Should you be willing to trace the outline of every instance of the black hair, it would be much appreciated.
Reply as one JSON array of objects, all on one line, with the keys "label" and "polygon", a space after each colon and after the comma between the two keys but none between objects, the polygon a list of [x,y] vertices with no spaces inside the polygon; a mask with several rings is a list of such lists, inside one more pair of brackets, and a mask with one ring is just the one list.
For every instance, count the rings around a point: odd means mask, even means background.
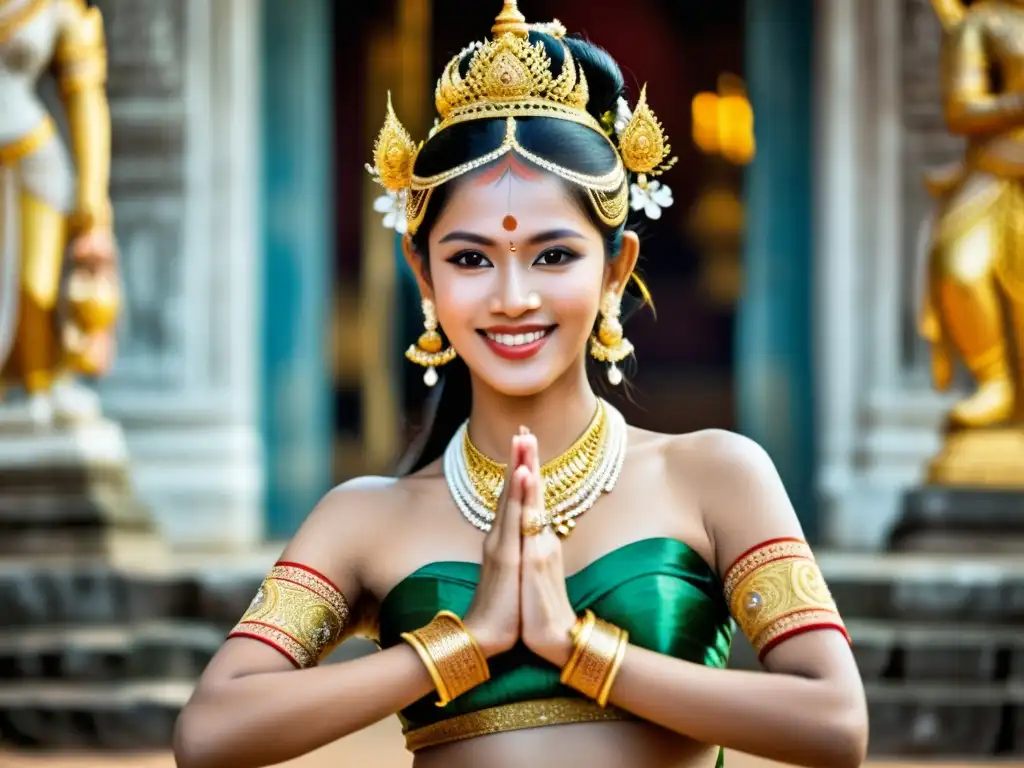
[{"label": "black hair", "polygon": [[[517,118],[517,140],[526,150],[561,167],[590,175],[609,173],[616,161],[616,149],[592,128],[566,120],[543,117]],[[456,430],[469,417],[471,398],[469,371],[464,362],[457,358],[443,368],[443,375],[428,399],[424,413],[424,425],[399,464],[399,474],[415,473],[441,456]],[[618,65],[606,51],[589,42],[575,37],[555,38],[546,34],[530,32],[530,43],[543,43],[551,62],[552,72],[557,77],[564,63],[563,42],[585,75],[589,88],[588,112],[600,122],[607,113],[615,114],[619,98],[625,94],[624,78]],[[505,117],[470,121],[453,125],[431,137],[418,152],[414,171],[418,177],[433,176],[478,158],[498,148],[506,135]],[[567,184],[568,193],[603,236],[607,258],[615,259],[620,251],[625,224],[612,228],[596,215],[585,190],[575,184]],[[428,264],[428,237],[449,197],[452,183],[434,189],[423,219],[411,241],[425,268]],[[463,58],[460,67],[464,76],[472,57],[471,52]]]}]

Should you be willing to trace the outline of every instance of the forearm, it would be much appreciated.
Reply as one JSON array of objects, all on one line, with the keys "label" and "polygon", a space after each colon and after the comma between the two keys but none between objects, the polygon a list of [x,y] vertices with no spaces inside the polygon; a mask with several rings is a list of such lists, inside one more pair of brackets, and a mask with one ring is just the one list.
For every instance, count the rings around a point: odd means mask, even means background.
[{"label": "forearm", "polygon": [[387,650],[346,662],[301,670],[257,674],[236,678],[205,690],[201,687],[182,713],[177,724],[174,752],[179,768],[257,768],[293,759],[359,730],[403,709],[433,690],[431,678],[414,650],[404,643]]},{"label": "forearm", "polygon": [[810,679],[793,675],[725,670],[679,660],[630,645],[611,691],[610,703],[699,742],[721,746],[788,763],[816,768],[859,766],[867,735],[859,732],[856,724],[863,720],[862,703],[852,705],[850,693],[828,681]]},{"label": "forearm", "polygon": [[993,133],[1000,133],[1024,126],[1024,94],[1012,93],[1006,93],[997,95],[972,95],[968,97],[953,96],[946,101],[945,111],[948,127],[952,132],[965,135]]},{"label": "forearm", "polygon": [[87,87],[72,92],[66,96],[65,102],[70,128],[70,136],[78,177],[75,211],[85,220],[82,224],[108,224],[110,216],[109,186],[110,180],[111,131],[109,105],[103,88]]},{"label": "forearm", "polygon": [[76,225],[81,229],[109,225],[111,215],[109,197],[111,151],[111,122],[109,105],[106,93],[107,73],[107,51],[102,16],[97,8],[92,7],[84,11],[74,10],[68,18],[56,50],[57,73],[63,102],[67,113],[72,147],[77,173]]}]

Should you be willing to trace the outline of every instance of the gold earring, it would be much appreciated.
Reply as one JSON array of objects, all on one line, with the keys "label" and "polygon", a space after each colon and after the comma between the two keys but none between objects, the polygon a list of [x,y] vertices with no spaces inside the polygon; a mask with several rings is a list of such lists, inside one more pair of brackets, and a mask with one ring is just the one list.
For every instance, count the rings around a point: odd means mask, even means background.
[{"label": "gold earring", "polygon": [[621,302],[614,285],[603,297],[600,310],[601,318],[596,335],[592,335],[590,353],[592,357],[600,362],[607,362],[610,366],[607,372],[608,381],[614,386],[620,385],[623,379],[623,374],[616,364],[627,358],[634,350],[632,343],[624,337],[620,320]]},{"label": "gold earring", "polygon": [[430,299],[424,298],[422,304],[425,331],[419,338],[416,344],[410,346],[405,353],[406,358],[415,364],[426,367],[423,380],[427,386],[432,387],[438,383],[438,375],[436,368],[452,361],[456,356],[456,352],[452,346],[442,350],[443,342],[440,334],[437,330],[438,326],[436,311],[433,303]]}]

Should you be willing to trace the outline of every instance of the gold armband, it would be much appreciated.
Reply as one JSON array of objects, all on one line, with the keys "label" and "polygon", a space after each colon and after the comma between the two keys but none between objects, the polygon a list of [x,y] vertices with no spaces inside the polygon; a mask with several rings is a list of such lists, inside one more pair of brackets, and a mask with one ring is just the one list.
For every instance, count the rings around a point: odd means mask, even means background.
[{"label": "gold armband", "polygon": [[594,613],[588,609],[571,630],[574,648],[562,671],[560,679],[563,684],[571,687],[588,697],[595,700],[600,707],[605,707],[613,684],[623,660],[628,641],[628,632],[607,622],[597,619]]},{"label": "gold armband", "polygon": [[68,27],[58,41],[55,54],[61,91],[66,95],[89,88],[98,88],[103,86],[107,79],[107,54],[102,16],[98,8],[94,7],[87,8],[83,4],[75,3],[76,18]]},{"label": "gold armband", "polygon": [[350,615],[349,607],[339,589],[318,571],[296,563],[279,562],[271,570],[241,620],[227,637],[246,637],[258,640],[278,650],[298,668],[312,667],[343,639]]},{"label": "gold armband", "polygon": [[727,571],[724,580],[724,594],[732,615],[761,658],[782,641],[801,633],[819,629],[834,629],[840,631],[849,643],[849,636],[810,548],[803,540],[781,537],[756,546],[740,557]]},{"label": "gold armband", "polygon": [[439,699],[436,705],[440,707],[446,706],[450,701],[490,679],[489,668],[486,657],[459,617],[450,611],[441,610],[426,627],[400,635],[419,655],[433,680]]}]

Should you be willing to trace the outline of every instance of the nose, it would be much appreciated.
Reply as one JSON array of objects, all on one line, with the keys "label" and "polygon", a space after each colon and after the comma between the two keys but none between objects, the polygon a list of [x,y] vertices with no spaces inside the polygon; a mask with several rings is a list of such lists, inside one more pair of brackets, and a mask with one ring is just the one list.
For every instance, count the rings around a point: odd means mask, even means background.
[{"label": "nose", "polygon": [[529,289],[528,278],[521,267],[515,265],[499,270],[500,277],[491,301],[490,309],[493,314],[499,314],[512,318],[518,318],[531,311],[538,309],[539,301],[538,293]]}]

